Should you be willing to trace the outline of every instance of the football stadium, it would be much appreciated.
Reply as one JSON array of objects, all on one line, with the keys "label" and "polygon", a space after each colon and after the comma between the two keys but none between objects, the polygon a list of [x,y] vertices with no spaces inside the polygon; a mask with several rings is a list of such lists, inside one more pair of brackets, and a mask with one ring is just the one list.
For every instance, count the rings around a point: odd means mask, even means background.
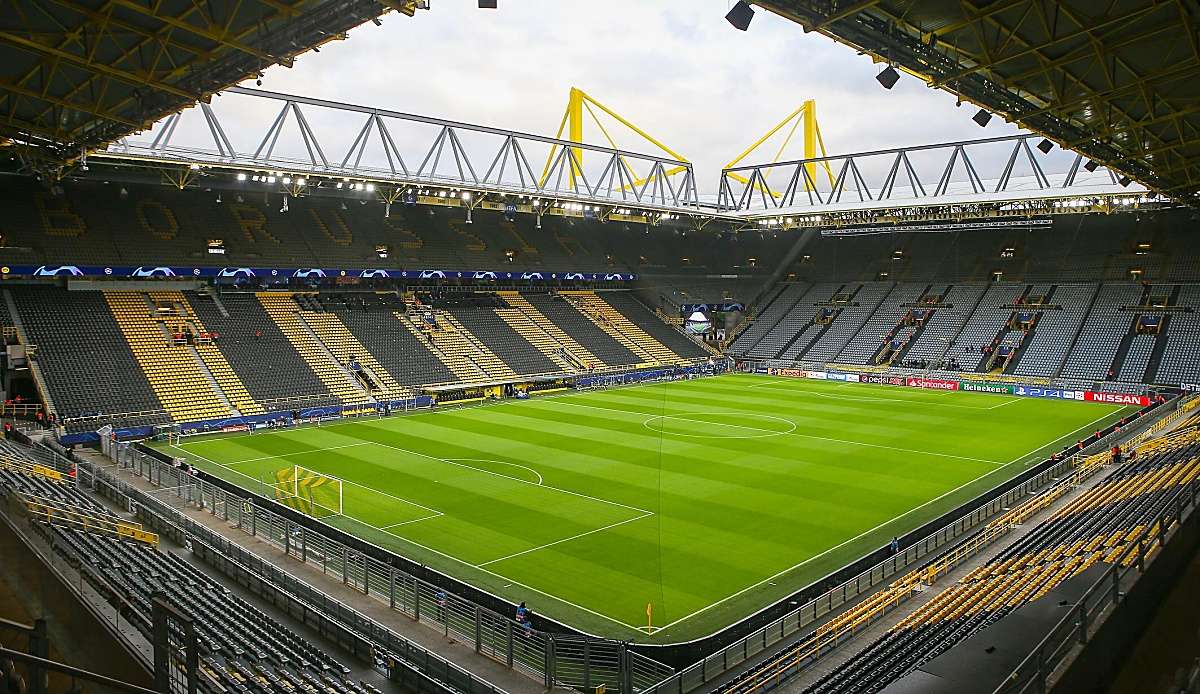
[{"label": "football stadium", "polygon": [[1200,10],[1186,2],[864,0],[477,1],[417,0],[14,0],[0,40],[0,323],[5,341],[0,466],[0,694],[123,692],[134,694],[531,694],[731,694],[869,692],[1200,692],[1200,114]]}]

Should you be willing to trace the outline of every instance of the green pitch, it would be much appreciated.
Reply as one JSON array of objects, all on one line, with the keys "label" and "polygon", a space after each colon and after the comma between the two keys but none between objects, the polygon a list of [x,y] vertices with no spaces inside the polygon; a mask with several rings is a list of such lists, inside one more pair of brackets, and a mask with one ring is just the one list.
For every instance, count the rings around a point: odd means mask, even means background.
[{"label": "green pitch", "polygon": [[[325,522],[514,601],[598,635],[663,643],[702,637],[818,579],[1017,473],[1124,412],[1124,408],[1096,404],[732,374],[717,378],[631,387],[265,433],[191,440],[172,450],[208,472],[267,495],[298,466],[342,479],[343,515],[326,517]],[[654,628],[647,634],[646,603],[652,603]]]}]

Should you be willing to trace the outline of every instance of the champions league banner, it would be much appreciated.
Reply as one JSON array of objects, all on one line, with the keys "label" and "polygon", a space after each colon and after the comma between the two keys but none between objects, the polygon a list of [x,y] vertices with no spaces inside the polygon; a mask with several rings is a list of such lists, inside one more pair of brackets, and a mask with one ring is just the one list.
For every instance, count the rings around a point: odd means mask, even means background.
[{"label": "champions league banner", "polygon": [[380,278],[409,279],[453,279],[547,281],[609,281],[626,282],[635,280],[638,276],[632,273],[590,272],[540,272],[423,270],[312,268],[211,267],[152,266],[32,265],[0,266],[0,275],[28,277],[99,277],[135,279],[168,278],[221,278],[235,280],[268,280],[346,278],[375,279]]}]

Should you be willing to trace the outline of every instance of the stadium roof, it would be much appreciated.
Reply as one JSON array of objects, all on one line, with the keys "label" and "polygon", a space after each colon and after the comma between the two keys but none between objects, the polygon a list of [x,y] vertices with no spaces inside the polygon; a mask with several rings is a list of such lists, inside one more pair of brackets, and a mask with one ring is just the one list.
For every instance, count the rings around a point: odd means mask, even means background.
[{"label": "stadium roof", "polygon": [[5,21],[0,36],[0,145],[27,145],[22,154],[63,161],[137,131],[197,101],[206,101],[213,92],[252,77],[273,64],[291,65],[293,57],[328,41],[343,38],[348,30],[393,9],[412,15],[417,0],[69,0],[8,0],[4,10]]},{"label": "stadium roof", "polygon": [[1200,9],[1189,0],[1053,0],[857,0],[754,0],[756,4],[896,66],[993,113],[998,114],[1173,198],[1196,197],[1200,184]]}]

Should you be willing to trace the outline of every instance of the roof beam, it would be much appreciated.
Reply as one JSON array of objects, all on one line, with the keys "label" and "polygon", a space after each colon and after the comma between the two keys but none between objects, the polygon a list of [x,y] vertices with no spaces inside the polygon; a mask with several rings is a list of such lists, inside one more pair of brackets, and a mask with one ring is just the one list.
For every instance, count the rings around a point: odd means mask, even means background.
[{"label": "roof beam", "polygon": [[115,78],[136,86],[145,86],[155,90],[192,101],[198,99],[200,95],[191,93],[148,76],[140,75],[116,68],[102,62],[92,61],[64,50],[35,42],[7,31],[0,31],[0,40],[20,48],[49,57],[53,57]]},{"label": "roof beam", "polygon": [[228,32],[217,32],[202,28],[178,18],[163,14],[156,9],[146,7],[132,0],[109,0],[110,4],[125,8],[156,20],[166,25],[234,49],[268,62],[276,62],[292,67],[292,58],[280,58],[262,52],[228,35]]}]

